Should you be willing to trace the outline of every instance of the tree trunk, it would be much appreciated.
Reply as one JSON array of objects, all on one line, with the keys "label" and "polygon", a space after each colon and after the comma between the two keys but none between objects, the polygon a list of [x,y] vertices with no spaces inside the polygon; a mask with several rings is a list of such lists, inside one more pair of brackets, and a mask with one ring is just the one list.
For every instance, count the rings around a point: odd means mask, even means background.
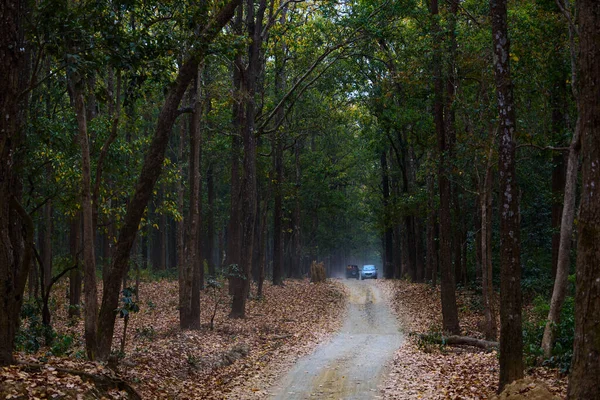
[{"label": "tree trunk", "polygon": [[580,126],[581,122],[578,118],[577,126],[570,145],[567,164],[566,181],[564,189],[563,211],[560,226],[560,235],[557,265],[550,307],[544,332],[541,345],[545,358],[551,357],[556,334],[556,328],[560,321],[560,315],[567,292],[573,225],[575,214],[580,145]]},{"label": "tree trunk", "polygon": [[551,214],[552,238],[552,279],[555,280],[556,276],[559,256],[559,252],[561,231],[561,224],[563,209],[564,190],[566,183],[566,177],[565,158],[563,154],[558,154],[553,157],[552,164],[553,164],[552,175],[552,207]]},{"label": "tree trunk", "polygon": [[[41,257],[43,262],[43,270],[44,292],[46,292],[49,288],[50,283],[52,279],[52,260],[53,256],[52,245],[53,224],[52,211],[52,203],[50,200],[43,206],[43,213],[44,227],[42,240],[43,240]],[[48,173],[47,179],[51,180],[51,175]]]},{"label": "tree trunk", "polygon": [[81,243],[80,231],[81,227],[80,214],[78,213],[70,220],[70,253],[72,265],[76,265],[79,266],[71,271],[69,277],[69,317],[80,317],[81,283],[81,274],[79,264],[79,254]]},{"label": "tree trunk", "polygon": [[202,39],[191,56],[182,66],[176,79],[167,94],[165,102],[159,114],[154,136],[143,164],[133,197],[128,205],[122,228],[120,230],[111,270],[103,288],[102,305],[100,311],[98,331],[98,358],[102,360],[107,359],[110,353],[116,316],[114,312],[118,305],[119,297],[119,286],[129,261],[129,254],[137,233],[138,227],[161,171],[169,136],[178,113],[177,109],[188,85],[195,75],[200,62],[204,57],[209,45],[217,36],[232,17],[240,0],[232,0],[224,5],[217,14],[204,28],[200,35]]},{"label": "tree trunk", "polygon": [[255,98],[257,79],[258,74],[261,68],[261,59],[260,55],[262,24],[267,1],[261,0],[257,10],[253,0],[247,0],[246,13],[246,25],[248,37],[252,38],[252,42],[248,47],[248,65],[242,80],[242,92],[244,96],[244,117],[241,131],[244,152],[241,203],[242,220],[241,251],[239,270],[240,276],[235,279],[233,296],[230,317],[235,318],[241,318],[245,317],[246,300],[248,295],[254,240],[254,227],[256,216],[256,158],[257,140],[255,134],[255,119],[256,109]]},{"label": "tree trunk", "polygon": [[274,166],[274,186],[273,190],[274,194],[273,225],[273,285],[283,285],[283,209],[282,205],[283,195],[282,191],[283,189],[283,146],[281,134],[279,130],[276,134],[274,148],[274,158],[273,162]]},{"label": "tree trunk", "polygon": [[[87,127],[86,109],[84,100],[83,83],[77,72],[73,72],[69,77],[70,90],[78,125],[79,141],[82,157],[82,171],[81,192],[83,231],[83,242],[82,246],[83,252],[84,271],[85,329],[84,335],[87,355],[90,360],[95,360],[97,355],[97,340],[98,318],[95,253],[95,241],[91,187],[91,172],[90,149]],[[117,284],[121,284],[119,279]]]},{"label": "tree trunk", "polygon": [[487,340],[495,340],[497,335],[496,316],[493,298],[492,251],[492,217],[491,213],[493,196],[492,191],[492,171],[491,160],[488,161],[483,187],[480,192],[481,238],[481,244],[482,288],[485,322],[485,336]]},{"label": "tree trunk", "polygon": [[520,235],[519,216],[519,197],[515,169],[515,145],[514,138],[516,126],[509,58],[510,50],[507,21],[507,0],[490,0],[494,59],[493,67],[496,83],[499,119],[499,169],[501,224],[500,232],[501,244],[501,296],[500,315],[501,321],[500,344],[500,371],[499,392],[506,385],[523,377],[523,355],[521,293]]},{"label": "tree trunk", "polygon": [[389,175],[387,161],[387,152],[382,150],[380,160],[381,164],[383,197],[384,219],[383,221],[384,225],[384,264],[383,271],[385,279],[391,279],[394,277],[393,264],[393,241],[389,205],[390,193]]},{"label": "tree trunk", "polygon": [[[232,126],[234,134],[232,138],[231,165],[230,204],[229,222],[227,232],[227,249],[225,259],[229,283],[229,294],[233,295],[235,289],[239,282],[235,276],[239,268],[241,256],[241,252],[240,248],[242,227],[241,216],[241,183],[240,164],[241,142],[241,130],[244,118],[244,109],[242,101],[242,75],[243,67],[241,54],[239,52],[235,58],[233,68],[233,87],[235,92],[232,110]],[[243,6],[240,6],[237,11],[233,27],[233,31],[238,35],[242,36],[243,26]]]},{"label": "tree trunk", "polygon": [[428,211],[426,231],[427,241],[427,260],[425,277],[426,281],[431,281],[433,286],[436,286],[437,276],[437,248],[435,238],[436,215],[435,202],[434,174],[427,174],[427,181],[428,203]]},{"label": "tree trunk", "polygon": [[[555,157],[554,161],[558,162],[561,167],[557,173],[553,173],[553,193],[563,192],[563,202],[553,198],[554,205],[552,211],[553,227],[557,228],[560,227],[558,243],[558,252],[556,258],[556,266],[554,262],[555,233],[553,237],[553,271],[554,283],[550,307],[541,345],[545,359],[551,357],[556,334],[556,329],[560,321],[560,315],[567,292],[573,229],[576,205],[577,183],[579,164],[579,156],[581,145],[581,117],[579,116],[576,123],[575,131],[572,138],[567,159],[566,174],[564,170],[564,160],[563,155]],[[558,106],[554,106],[553,113],[553,126],[557,125],[560,130],[560,120],[561,112]],[[569,26],[569,35],[572,47],[575,35],[574,26]],[[555,225],[555,211],[562,213],[559,223]],[[576,84],[577,71],[572,71],[572,83]],[[571,52],[572,65],[576,64],[576,56]],[[573,95],[579,102],[577,89],[573,89]],[[559,184],[563,184],[562,189]]]},{"label": "tree trunk", "polygon": [[200,116],[201,112],[199,71],[194,79],[193,88],[190,93],[190,100],[195,101],[194,112],[190,115],[189,130],[189,167],[188,182],[189,188],[188,217],[186,241],[186,255],[180,278],[180,329],[199,329],[200,325],[199,304],[197,310],[194,303],[195,299],[194,292],[199,290],[197,283],[199,272],[199,263],[198,244],[200,217],[199,197],[200,193],[199,185],[200,181]]},{"label": "tree trunk", "polygon": [[422,220],[418,217],[414,217],[415,225],[414,224],[415,240],[415,253],[416,259],[415,263],[416,271],[416,282],[424,282],[425,272],[424,262],[425,258],[425,252],[424,250],[422,232],[423,232],[422,225]]},{"label": "tree trunk", "polygon": [[[273,166],[274,172],[274,186],[273,190],[274,196],[273,223],[273,285],[283,285],[284,251],[283,214],[283,142],[283,126],[285,114],[284,107],[280,107],[277,112],[275,121],[276,129],[274,136]],[[284,95],[286,83],[285,67],[286,51],[285,41],[282,41],[282,45],[275,54],[276,73],[275,76],[275,94],[276,98],[282,98]],[[281,26],[285,24],[287,5],[282,11],[280,19]]]},{"label": "tree trunk", "polygon": [[598,198],[598,186],[600,182],[600,29],[600,2],[593,0],[578,0],[577,5],[577,13],[579,25],[579,87],[578,108],[580,121],[582,153],[582,192],[579,212],[576,284],[575,329],[574,349],[567,399],[600,399],[600,328],[600,202]]},{"label": "tree trunk", "polygon": [[25,9],[26,3],[18,0],[0,3],[0,13],[2,20],[0,27],[0,116],[0,190],[0,281],[4,283],[0,297],[0,366],[8,365],[13,362],[13,342],[19,323],[19,318],[26,282],[31,264],[31,251],[33,243],[34,227],[30,217],[20,205],[22,190],[21,182],[15,171],[19,170],[21,162],[16,151],[25,139],[22,130],[22,110],[27,108],[20,100],[20,95],[28,78],[27,53],[20,50],[25,47],[21,22]]},{"label": "tree trunk", "polygon": [[293,246],[292,244],[293,252],[293,268],[299,276],[302,276],[305,272],[302,267],[302,258],[301,235],[301,195],[300,191],[301,187],[301,178],[300,155],[300,143],[298,140],[294,147],[295,169],[295,200],[293,218]]},{"label": "tree trunk", "polygon": [[[176,240],[177,252],[177,259],[178,277],[182,277],[182,269],[185,268],[186,263],[185,254],[185,233],[184,205],[185,188],[183,183],[184,177],[183,165],[185,161],[184,159],[185,137],[185,118],[181,118],[179,125],[179,139],[178,154],[179,174],[179,178],[177,182],[177,207],[181,217],[176,226],[177,234]],[[142,251],[144,251],[144,239],[142,239]],[[178,294],[181,296],[181,290]],[[181,289],[181,280],[180,283],[180,291]]]},{"label": "tree trunk", "polygon": [[436,38],[434,45],[433,68],[435,97],[434,104],[434,120],[438,142],[439,162],[438,182],[440,194],[440,211],[439,215],[440,233],[440,248],[441,294],[443,325],[444,331],[456,334],[460,332],[456,299],[454,275],[451,258],[452,253],[451,248],[452,242],[451,238],[452,232],[450,207],[451,203],[451,194],[449,178],[448,141],[444,124],[443,87],[441,64],[441,52],[439,40],[441,37],[439,23],[439,13],[437,0],[431,0],[431,12],[433,25],[432,29]]}]

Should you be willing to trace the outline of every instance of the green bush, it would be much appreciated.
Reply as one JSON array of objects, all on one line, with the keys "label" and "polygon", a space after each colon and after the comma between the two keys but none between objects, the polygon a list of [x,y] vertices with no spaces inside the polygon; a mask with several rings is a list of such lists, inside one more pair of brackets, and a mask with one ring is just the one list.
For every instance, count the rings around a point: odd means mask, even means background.
[{"label": "green bush", "polygon": [[[543,360],[543,365],[548,367],[557,368],[563,373],[568,373],[570,367],[573,349],[574,331],[574,297],[566,297],[561,314],[561,318],[556,330],[556,340],[551,357]],[[539,359],[543,356],[541,345],[542,338],[549,309],[549,305],[548,301],[541,297],[534,298],[534,306],[531,313],[530,318],[526,318],[523,327],[524,354],[527,365],[535,365]]]}]

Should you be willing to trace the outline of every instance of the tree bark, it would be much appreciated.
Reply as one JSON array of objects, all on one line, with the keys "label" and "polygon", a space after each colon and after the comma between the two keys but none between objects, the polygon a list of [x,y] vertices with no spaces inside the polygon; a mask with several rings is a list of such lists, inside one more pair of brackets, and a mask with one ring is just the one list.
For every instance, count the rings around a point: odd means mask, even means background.
[{"label": "tree bark", "polygon": [[443,86],[441,63],[441,52],[439,40],[441,36],[438,18],[439,18],[438,0],[431,0],[430,5],[434,35],[437,39],[434,44],[433,67],[435,97],[434,102],[434,120],[438,143],[439,161],[438,183],[440,194],[440,210],[439,214],[440,234],[440,250],[441,294],[443,325],[444,331],[456,334],[460,332],[456,299],[454,273],[452,269],[451,252],[452,241],[451,210],[451,192],[449,179],[448,142],[444,125]]},{"label": "tree bark", "polygon": [[86,108],[84,98],[84,90],[82,78],[74,71],[69,77],[70,90],[79,131],[78,138],[82,156],[82,165],[81,196],[83,229],[82,242],[84,269],[84,292],[85,306],[84,313],[85,321],[84,325],[85,329],[84,335],[87,355],[90,360],[96,360],[97,350],[98,310],[97,295],[95,253],[95,240],[93,216],[93,209],[91,187],[91,172],[90,149],[87,127]]},{"label": "tree bark", "polygon": [[176,79],[167,94],[165,102],[159,114],[154,136],[143,164],[134,195],[128,206],[123,225],[120,230],[113,262],[103,289],[102,305],[100,311],[98,331],[98,358],[102,360],[107,359],[110,353],[116,315],[114,311],[118,305],[120,283],[129,261],[129,254],[138,229],[139,224],[161,171],[169,136],[178,114],[178,107],[188,85],[195,75],[200,62],[204,57],[210,43],[214,40],[231,18],[241,0],[231,0],[222,7],[214,18],[204,28],[200,34],[201,40],[194,52],[182,66]]},{"label": "tree bark", "polygon": [[579,216],[576,279],[575,328],[574,349],[567,399],[600,399],[600,313],[600,203],[598,189],[600,182],[600,28],[600,2],[593,0],[578,0],[577,5],[577,13],[579,25],[579,56],[578,60],[579,84],[578,108],[580,121],[582,154],[582,191]]},{"label": "tree bark", "polygon": [[3,288],[0,295],[0,366],[11,364],[13,360],[13,342],[19,323],[19,317],[26,283],[31,263],[31,250],[33,243],[34,227],[30,217],[19,204],[22,192],[22,185],[17,173],[21,163],[16,151],[25,139],[22,129],[22,110],[26,108],[21,101],[20,95],[25,86],[25,81],[28,77],[27,60],[27,51],[21,51],[25,46],[21,22],[25,11],[26,3],[19,0],[0,2],[0,13],[2,20],[0,27],[0,116],[0,190],[0,278]]},{"label": "tree bark", "polygon": [[521,293],[520,238],[519,213],[519,196],[515,168],[515,144],[514,139],[516,124],[509,59],[510,49],[507,21],[507,0],[490,0],[494,61],[493,67],[495,76],[499,119],[499,169],[501,224],[500,232],[501,244],[501,294],[500,315],[501,321],[500,344],[500,371],[499,392],[506,385],[523,377],[523,355]]},{"label": "tree bark", "polygon": [[188,178],[189,192],[187,233],[186,238],[186,252],[184,265],[181,270],[180,283],[180,329],[200,329],[199,298],[198,302],[198,309],[196,309],[194,292],[199,290],[196,283],[199,273],[199,263],[198,244],[200,221],[200,209],[199,205],[200,193],[200,116],[201,112],[199,72],[197,72],[190,95],[190,100],[195,101],[194,112],[190,115],[189,124],[189,169]]},{"label": "tree bark", "polygon": [[[561,167],[555,175],[553,170],[553,193],[563,193],[563,200],[561,204],[558,199],[553,199],[554,204],[552,210],[553,228],[560,228],[558,242],[558,249],[555,265],[555,233],[553,237],[553,271],[554,283],[550,307],[541,345],[545,359],[551,357],[555,339],[557,326],[560,322],[560,315],[567,292],[573,229],[576,205],[577,183],[579,164],[579,157],[581,146],[581,127],[582,121],[580,115],[577,120],[575,130],[569,148],[566,164],[566,173],[564,169],[564,156],[561,154],[554,159]],[[553,127],[558,126],[554,129],[560,129],[562,113],[558,106],[553,106],[553,113],[552,117]],[[574,26],[569,26],[569,35],[572,47],[575,35]],[[558,226],[554,226],[555,211],[561,211],[561,217]],[[571,51],[571,61],[573,66],[577,62],[575,54]],[[577,71],[572,71],[572,83],[576,84]],[[572,91],[575,99],[579,101],[577,88]],[[563,184],[562,189],[559,184]]]},{"label": "tree bark", "polygon": [[391,279],[394,277],[393,264],[393,240],[389,208],[390,192],[389,175],[387,161],[387,152],[382,150],[380,160],[381,164],[382,178],[383,199],[384,217],[383,221],[384,227],[384,264],[383,271],[385,279]]},{"label": "tree bark", "polygon": [[305,272],[302,267],[302,253],[301,230],[301,195],[300,191],[301,187],[301,177],[300,154],[300,143],[298,140],[294,147],[295,169],[295,200],[293,218],[293,240],[292,244],[293,252],[293,269],[301,276],[305,274]]},{"label": "tree bark", "polygon": [[564,191],[563,209],[560,227],[560,235],[556,273],[550,305],[550,307],[541,345],[545,359],[551,357],[556,334],[556,328],[560,321],[560,315],[567,292],[568,278],[569,273],[573,226],[575,214],[580,145],[580,119],[578,119],[577,126],[570,145],[567,163],[567,168]]},{"label": "tree bark", "polygon": [[81,239],[80,235],[81,227],[80,214],[78,213],[70,220],[70,253],[72,265],[77,265],[78,267],[71,271],[69,277],[69,317],[80,317],[81,284],[81,274],[79,266],[79,253],[81,244]]},{"label": "tree bark", "polygon": [[241,275],[235,279],[234,290],[230,318],[241,318],[245,317],[246,300],[248,295],[254,240],[254,231],[256,216],[256,158],[257,140],[255,134],[255,119],[256,109],[255,98],[257,79],[261,66],[260,48],[262,43],[261,36],[263,19],[267,1],[261,0],[257,10],[253,0],[247,0],[246,13],[246,27],[248,36],[253,40],[248,47],[248,64],[242,80],[242,92],[244,96],[244,118],[242,126],[242,142],[244,152],[241,205],[242,219],[241,252],[239,271]]},{"label": "tree bark", "polygon": [[[488,163],[485,176],[482,190],[480,192],[481,238],[481,249],[482,293],[484,309],[485,323],[485,336],[487,340],[495,340],[497,335],[496,314],[493,299],[492,252],[492,202],[493,198],[492,189],[492,170],[491,159],[488,159]],[[490,157],[492,152],[490,151]]]}]

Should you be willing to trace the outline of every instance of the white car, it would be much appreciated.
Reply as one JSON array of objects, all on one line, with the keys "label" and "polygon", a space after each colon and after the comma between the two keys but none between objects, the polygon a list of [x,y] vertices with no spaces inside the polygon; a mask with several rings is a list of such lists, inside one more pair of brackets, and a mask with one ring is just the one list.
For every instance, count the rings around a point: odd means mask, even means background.
[{"label": "white car", "polygon": [[361,280],[372,278],[370,279],[377,279],[377,268],[373,265],[364,265],[362,269],[360,274]]}]

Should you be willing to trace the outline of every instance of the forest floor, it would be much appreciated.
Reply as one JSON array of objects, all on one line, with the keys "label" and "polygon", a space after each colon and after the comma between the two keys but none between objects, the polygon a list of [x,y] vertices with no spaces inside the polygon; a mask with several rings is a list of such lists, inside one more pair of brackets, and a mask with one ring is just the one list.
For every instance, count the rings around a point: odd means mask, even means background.
[{"label": "forest floor", "polygon": [[[196,331],[180,331],[178,316],[178,282],[162,280],[157,282],[142,283],[140,287],[140,313],[132,314],[129,322],[125,352],[116,369],[103,364],[84,361],[83,334],[83,321],[69,322],[67,312],[66,286],[56,288],[52,303],[53,324],[62,341],[74,337],[74,341],[62,357],[53,356],[50,348],[44,347],[34,354],[16,353],[19,363],[43,364],[41,371],[34,371],[22,365],[0,368],[0,399],[66,399],[127,398],[127,393],[117,390],[100,390],[92,383],[73,374],[65,373],[63,369],[83,371],[89,374],[127,382],[145,399],[221,399],[264,398],[268,387],[300,357],[311,352],[319,344],[340,328],[345,312],[347,292],[339,281],[331,280],[324,284],[312,284],[307,280],[298,281],[290,280],[282,287],[265,284],[264,299],[250,299],[247,304],[247,319],[228,319],[229,303],[226,287],[215,293],[203,292],[202,330]],[[112,348],[119,348],[123,326],[122,319],[118,319]],[[210,330],[210,318],[215,305],[217,310],[214,323],[214,330]]]},{"label": "forest floor", "polygon": [[[418,335],[441,331],[442,322],[439,286],[435,288],[428,285],[410,283],[406,281],[384,281],[377,282],[391,299],[393,309],[402,327],[407,334],[407,338],[396,353],[391,367],[391,371],[381,389],[382,397],[386,399],[489,399],[495,396],[499,375],[498,355],[496,351],[487,351],[469,346],[442,346],[419,339]],[[470,290],[457,290],[457,302],[462,335],[483,339],[482,329],[484,319],[480,305],[480,296]],[[528,368],[525,375],[538,382],[542,381],[552,394],[560,398],[566,398],[567,379],[556,370],[544,368]]]},{"label": "forest floor", "polygon": [[[129,323],[125,355],[116,367],[84,361],[82,321],[69,322],[67,315],[66,285],[57,286],[52,302],[53,325],[59,335],[53,347],[43,347],[34,354],[16,353],[19,363],[42,364],[41,370],[20,365],[0,369],[0,399],[66,399],[127,398],[125,391],[100,389],[84,377],[68,373],[63,370],[85,371],[89,375],[105,377],[115,382],[121,379],[133,387],[143,399],[264,399],[276,392],[298,359],[334,342],[336,332],[344,331],[344,325],[353,302],[353,291],[336,279],[323,284],[312,284],[307,281],[287,281],[282,288],[266,284],[264,299],[249,299],[246,320],[232,320],[227,317],[229,310],[226,288],[213,294],[203,293],[202,329],[198,331],[183,331],[179,329],[177,305],[177,282],[163,280],[140,284],[140,312],[132,315]],[[377,389],[371,388],[372,398],[397,399],[487,399],[493,397],[498,379],[497,354],[466,346],[454,347],[425,343],[413,334],[439,331],[441,324],[441,312],[439,288],[399,281],[364,282],[373,287],[375,296],[387,299],[404,332],[404,339],[388,364],[387,376]],[[467,290],[459,290],[458,297],[461,326],[464,335],[482,338],[479,327],[483,318],[477,307],[478,296]],[[527,374],[542,381],[560,398],[565,398],[566,379],[550,369],[528,369]],[[113,347],[119,348],[123,324],[118,319]],[[215,330],[209,328],[211,310],[216,306]],[[21,335],[22,342],[40,340],[32,335]],[[29,321],[24,321],[24,332],[28,332]],[[327,398],[317,394],[310,398]]]}]

